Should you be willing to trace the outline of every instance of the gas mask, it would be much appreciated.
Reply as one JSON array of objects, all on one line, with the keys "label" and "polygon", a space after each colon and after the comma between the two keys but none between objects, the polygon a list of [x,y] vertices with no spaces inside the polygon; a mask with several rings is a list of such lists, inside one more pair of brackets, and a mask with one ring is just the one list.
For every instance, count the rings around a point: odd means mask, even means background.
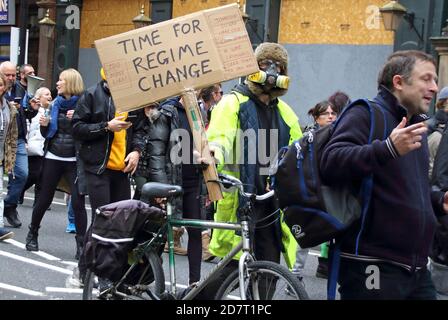
[{"label": "gas mask", "polygon": [[252,82],[270,86],[273,88],[288,89],[289,83],[289,76],[281,75],[278,71],[278,67],[275,61],[267,60],[262,63],[267,65],[267,69],[265,66],[264,70],[260,70],[256,73],[250,75],[246,78]]}]

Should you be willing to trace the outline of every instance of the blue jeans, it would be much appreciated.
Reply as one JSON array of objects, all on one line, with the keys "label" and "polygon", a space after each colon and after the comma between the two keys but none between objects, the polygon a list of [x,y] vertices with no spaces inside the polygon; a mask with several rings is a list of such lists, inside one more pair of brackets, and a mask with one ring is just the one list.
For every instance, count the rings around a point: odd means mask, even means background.
[{"label": "blue jeans", "polygon": [[26,183],[28,175],[28,157],[26,149],[26,143],[24,139],[18,139],[17,144],[17,149],[16,160],[14,168],[14,176],[11,174],[9,174],[9,180],[7,188],[8,192],[4,200],[5,207],[16,207],[20,198],[23,189]]},{"label": "blue jeans", "polygon": [[72,204],[71,197],[67,204],[68,208],[68,213],[67,211],[68,219],[68,223],[70,223],[74,224],[75,222],[75,215],[74,210]]}]

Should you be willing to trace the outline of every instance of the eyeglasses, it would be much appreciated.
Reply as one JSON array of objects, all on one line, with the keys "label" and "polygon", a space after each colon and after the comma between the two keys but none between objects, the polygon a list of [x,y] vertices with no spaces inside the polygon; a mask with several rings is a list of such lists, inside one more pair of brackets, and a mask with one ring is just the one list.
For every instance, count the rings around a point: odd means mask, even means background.
[{"label": "eyeglasses", "polygon": [[318,116],[325,116],[327,117],[332,116],[336,117],[337,115],[337,113],[335,112],[326,112],[322,113]]}]

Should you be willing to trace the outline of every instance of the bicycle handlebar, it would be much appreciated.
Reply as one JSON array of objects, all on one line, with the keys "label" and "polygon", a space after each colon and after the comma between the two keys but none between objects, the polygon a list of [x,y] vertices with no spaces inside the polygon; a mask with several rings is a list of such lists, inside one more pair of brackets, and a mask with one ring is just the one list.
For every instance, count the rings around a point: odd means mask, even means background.
[{"label": "bicycle handlebar", "polygon": [[218,178],[220,179],[216,182],[218,182],[226,189],[236,188],[239,190],[239,194],[246,198],[250,198],[254,196],[255,196],[256,201],[260,201],[265,200],[273,196],[274,194],[274,190],[272,190],[262,195],[257,195],[252,193],[248,193],[244,191],[243,183],[237,178],[229,175],[223,174],[218,174]]}]

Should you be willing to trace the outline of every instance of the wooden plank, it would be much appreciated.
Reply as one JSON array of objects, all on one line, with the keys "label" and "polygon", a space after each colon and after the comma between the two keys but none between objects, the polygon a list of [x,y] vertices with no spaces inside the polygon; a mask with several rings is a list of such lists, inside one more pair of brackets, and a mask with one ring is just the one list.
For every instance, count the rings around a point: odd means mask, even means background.
[{"label": "wooden plank", "polygon": [[195,149],[200,153],[200,157],[205,159],[209,165],[206,170],[203,171],[204,179],[209,195],[210,201],[217,201],[223,198],[220,185],[216,182],[212,182],[218,179],[218,176],[215,164],[214,157],[212,157],[209,148],[204,125],[194,89],[188,89],[183,92],[182,95],[183,104],[185,109],[192,132],[194,145]]}]

